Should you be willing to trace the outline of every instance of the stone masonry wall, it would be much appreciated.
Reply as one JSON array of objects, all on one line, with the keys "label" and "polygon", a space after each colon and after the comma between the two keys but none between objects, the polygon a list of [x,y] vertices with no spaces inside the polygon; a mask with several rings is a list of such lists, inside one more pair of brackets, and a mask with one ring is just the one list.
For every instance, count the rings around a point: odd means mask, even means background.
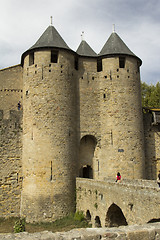
[{"label": "stone masonry wall", "polygon": [[144,127],[145,145],[145,154],[146,162],[145,166],[146,170],[146,178],[149,179],[157,179],[158,173],[160,169],[160,126],[158,125],[153,125],[152,122],[152,114],[150,113],[144,113]]},{"label": "stone masonry wall", "polygon": [[141,179],[145,177],[144,166],[144,142],[143,123],[141,102],[140,77],[139,70],[137,66],[137,59],[132,57],[126,56],[125,59],[125,64],[124,68],[120,68],[119,63],[119,57],[113,56],[115,57],[106,58],[102,59],[103,70],[99,73],[100,89],[100,101],[101,129],[101,143],[100,166],[100,179],[107,177],[114,177],[118,171],[126,178],[135,179]]},{"label": "stone masonry wall", "polygon": [[0,217],[4,217],[19,216],[20,214],[20,201],[21,197],[22,179],[22,164],[21,160],[22,146],[22,111],[16,111],[14,110],[10,111],[10,116],[8,119],[4,119],[3,112],[1,109],[0,114]]},{"label": "stone masonry wall", "polygon": [[65,232],[57,232],[55,233],[47,231],[32,233],[25,232],[14,234],[0,234],[0,239],[3,240],[17,240],[21,239],[26,240],[35,240],[39,239],[44,240],[101,240],[154,240],[160,240],[160,224],[158,223],[153,223],[151,224],[147,224],[139,226],[135,225],[116,228],[115,227],[111,228],[99,228],[73,229],[69,231]]},{"label": "stone masonry wall", "polygon": [[[100,118],[100,94],[99,87],[100,89],[100,84],[97,71],[97,59],[93,58],[87,58],[79,57],[79,68],[78,72],[79,84],[80,111],[80,141],[83,137],[87,140],[85,149],[83,149],[82,142],[80,148],[80,154],[79,171],[84,165],[88,165],[92,168],[93,172],[93,176],[96,180],[99,175],[98,165],[100,148],[100,138],[101,140],[100,131],[101,127]],[[96,146],[94,151],[90,150],[89,152],[89,140],[92,141],[91,137],[95,142]],[[82,148],[84,152],[83,155]],[[91,153],[93,156],[91,157]]]},{"label": "stone masonry wall", "polygon": [[135,180],[130,181],[124,180],[120,183],[116,183],[115,180],[97,181],[89,179],[83,179],[77,178],[77,183],[76,187],[77,195],[77,210],[82,211],[87,217],[90,213],[91,222],[93,227],[96,226],[96,219],[98,218],[102,227],[109,226],[108,223],[116,224],[117,218],[118,216],[119,220],[122,215],[128,225],[137,224],[143,224],[148,222],[154,219],[160,219],[160,200],[159,189],[156,182],[144,180],[135,181]]},{"label": "stone masonry wall", "polygon": [[77,132],[79,116],[77,110],[77,97],[76,99],[77,90],[76,71],[74,67],[74,54],[64,50],[60,50],[58,54],[58,59],[56,63],[51,62],[51,50],[34,52],[35,60],[34,64],[29,65],[29,54],[24,59],[24,73],[23,78],[24,82],[23,115],[23,174],[24,178],[23,182],[22,199],[22,215],[29,221],[51,221],[62,217],[75,210],[75,182],[78,158],[78,139]]},{"label": "stone masonry wall", "polygon": [[3,69],[0,70],[0,109],[4,111],[3,113],[5,118],[9,117],[9,111],[12,110],[17,110],[17,105],[18,101],[21,101],[22,103],[22,98],[23,92],[22,94],[23,89],[22,74],[22,67],[21,65],[17,65],[15,66]]}]

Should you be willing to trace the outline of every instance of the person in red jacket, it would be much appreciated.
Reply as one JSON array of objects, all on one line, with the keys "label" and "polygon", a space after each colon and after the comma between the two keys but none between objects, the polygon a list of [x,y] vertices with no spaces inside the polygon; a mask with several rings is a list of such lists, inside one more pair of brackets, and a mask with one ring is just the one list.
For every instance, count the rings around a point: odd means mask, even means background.
[{"label": "person in red jacket", "polygon": [[121,180],[121,176],[119,172],[118,171],[116,178],[116,182],[120,182]]},{"label": "person in red jacket", "polygon": [[157,180],[157,183],[160,189],[160,170],[159,172]]}]

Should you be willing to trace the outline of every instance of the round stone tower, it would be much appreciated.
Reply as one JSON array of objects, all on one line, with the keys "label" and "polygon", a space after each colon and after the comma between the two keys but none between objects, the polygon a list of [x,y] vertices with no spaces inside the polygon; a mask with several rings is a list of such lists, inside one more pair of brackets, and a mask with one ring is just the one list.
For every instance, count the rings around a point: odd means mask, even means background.
[{"label": "round stone tower", "polygon": [[76,76],[77,60],[76,55],[67,45],[53,26],[49,26],[36,43],[22,55],[24,93],[23,100],[23,152],[22,156],[23,174],[23,184],[21,206],[21,216],[25,217],[28,222],[39,221],[49,221],[62,217],[75,210],[75,186],[76,168],[78,153],[78,139],[77,135],[78,119],[78,114],[76,110],[76,99],[77,89]]},{"label": "round stone tower", "polygon": [[100,166],[101,178],[108,177],[115,177],[117,172],[122,173],[122,178],[134,179],[139,179],[144,178],[144,148],[143,125],[141,99],[140,72],[139,68],[142,63],[142,61],[132,52],[129,49],[118,35],[117,33],[113,32],[100,52],[98,61],[99,63],[99,71],[101,99],[101,155],[100,159],[101,163]]}]

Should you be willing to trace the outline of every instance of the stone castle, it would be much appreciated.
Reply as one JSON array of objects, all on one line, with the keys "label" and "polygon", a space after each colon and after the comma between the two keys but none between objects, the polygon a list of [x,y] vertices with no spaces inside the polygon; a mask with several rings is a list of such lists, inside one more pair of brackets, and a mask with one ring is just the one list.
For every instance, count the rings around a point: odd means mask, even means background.
[{"label": "stone castle", "polygon": [[[51,25],[45,31],[34,45],[21,55],[21,64],[0,70],[0,90],[1,94],[0,103],[0,162],[0,217],[20,216],[26,217],[27,221],[51,221],[64,216],[75,210],[76,177],[92,179],[97,182],[115,178],[117,171],[121,173],[123,179],[135,180],[142,179],[153,180],[157,178],[157,173],[160,168],[160,120],[159,109],[146,109],[142,112],[141,98],[140,67],[142,63],[141,59],[132,52],[115,32],[110,35],[99,54],[95,53],[85,40],[82,40],[76,52],[69,48],[55,28]],[[16,105],[20,102],[19,109]]]}]

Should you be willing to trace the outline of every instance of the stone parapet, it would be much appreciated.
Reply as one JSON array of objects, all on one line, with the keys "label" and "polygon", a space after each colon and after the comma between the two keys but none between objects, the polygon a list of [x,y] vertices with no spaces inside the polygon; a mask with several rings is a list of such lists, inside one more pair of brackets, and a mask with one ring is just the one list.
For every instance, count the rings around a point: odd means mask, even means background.
[{"label": "stone parapet", "polygon": [[19,239],[28,240],[32,239],[33,240],[39,239],[44,240],[100,240],[98,239],[105,240],[111,239],[116,240],[159,240],[160,238],[160,224],[158,223],[154,223],[152,224],[148,224],[140,226],[135,225],[131,226],[115,228],[96,228],[78,229],[74,229],[70,231],[66,232],[60,232],[54,233],[46,231],[42,232],[34,233],[33,234],[25,232],[16,234],[0,234],[0,239],[3,240],[15,240]]}]

